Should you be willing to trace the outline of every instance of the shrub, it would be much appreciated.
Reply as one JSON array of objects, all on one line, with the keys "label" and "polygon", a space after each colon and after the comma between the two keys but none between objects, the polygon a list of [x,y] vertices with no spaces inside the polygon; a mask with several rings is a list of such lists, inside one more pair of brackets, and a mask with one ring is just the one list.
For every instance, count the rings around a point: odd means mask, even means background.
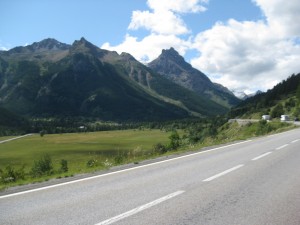
[{"label": "shrub", "polygon": [[31,173],[32,177],[40,177],[44,175],[51,175],[53,172],[53,168],[52,161],[51,157],[47,154],[43,155],[38,161],[34,161],[34,164],[31,170]]},{"label": "shrub", "polygon": [[60,171],[63,172],[68,172],[68,164],[67,160],[63,159],[62,159],[60,163],[61,166]]},{"label": "shrub", "polygon": [[174,130],[169,137],[170,141],[169,147],[171,148],[169,149],[177,149],[180,145],[180,137],[176,130]]},{"label": "shrub", "polygon": [[167,150],[166,146],[162,145],[164,144],[158,143],[154,145],[153,148],[154,152],[156,153],[163,154],[167,152]]},{"label": "shrub", "polygon": [[98,165],[98,161],[95,159],[90,159],[89,161],[88,159],[87,166],[88,167],[94,167]]},{"label": "shrub", "polygon": [[118,155],[114,157],[114,160],[115,164],[119,164],[123,163],[124,159],[124,156],[122,155]]},{"label": "shrub", "polygon": [[42,130],[39,132],[41,137],[43,137],[46,133],[46,131],[44,130]]},{"label": "shrub", "polygon": [[12,166],[8,165],[5,169],[4,171],[0,169],[0,179],[1,183],[6,183],[15,182],[20,179],[24,179],[25,177],[24,166],[17,170],[15,170]]}]

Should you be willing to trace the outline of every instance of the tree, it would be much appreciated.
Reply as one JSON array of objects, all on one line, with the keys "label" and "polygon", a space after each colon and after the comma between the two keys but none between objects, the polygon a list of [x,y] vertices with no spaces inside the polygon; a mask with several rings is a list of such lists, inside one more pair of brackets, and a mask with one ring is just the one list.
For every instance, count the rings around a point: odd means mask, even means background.
[{"label": "tree", "polygon": [[275,118],[280,117],[283,113],[284,115],[284,112],[282,104],[278,103],[280,104],[278,104],[272,109],[270,117],[271,116],[273,118]]},{"label": "tree", "polygon": [[170,141],[170,148],[173,149],[177,149],[180,145],[180,137],[177,131],[175,130],[174,130],[169,137]]},{"label": "tree", "polygon": [[300,84],[299,84],[296,91],[296,96],[297,98],[299,106],[300,104]]}]

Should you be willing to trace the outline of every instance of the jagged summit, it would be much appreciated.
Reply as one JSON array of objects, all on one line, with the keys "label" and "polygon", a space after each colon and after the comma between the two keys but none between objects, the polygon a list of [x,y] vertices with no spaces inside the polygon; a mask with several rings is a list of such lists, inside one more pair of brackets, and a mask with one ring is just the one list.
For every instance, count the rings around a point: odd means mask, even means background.
[{"label": "jagged summit", "polygon": [[186,88],[195,92],[200,95],[210,99],[217,103],[229,108],[234,105],[236,105],[239,101],[233,94],[218,85],[212,83],[210,79],[206,75],[200,71],[192,67],[174,48],[171,48],[167,50],[162,50],[161,55],[156,59],[149,63],[148,65],[151,69],[174,82]]},{"label": "jagged summit", "polygon": [[35,42],[32,44],[26,46],[22,46],[16,47],[8,51],[7,50],[7,54],[15,54],[22,53],[20,54],[29,53],[38,53],[47,51],[47,52],[51,51],[68,50],[70,47],[70,45],[63,43],[60,42],[55,39],[51,38],[47,38],[39,42]]},{"label": "jagged summit", "polygon": [[182,56],[172,47],[171,48],[166,50],[164,48],[162,51],[161,55],[155,60],[150,63],[149,64],[151,68],[151,64],[155,63],[155,61],[160,61],[162,64],[165,63],[171,62],[176,64],[180,66],[185,68],[186,69],[190,69],[192,68],[190,64],[188,64]]},{"label": "jagged summit", "polygon": [[98,48],[98,47],[94,45],[90,42],[88,41],[83,37],[79,40],[76,40],[73,42],[72,47],[77,47],[79,46],[89,48]]},{"label": "jagged summit", "polygon": [[40,50],[66,50],[71,46],[60,42],[55,39],[51,38],[47,38],[39,42],[34,42],[32,45],[26,46],[32,49],[33,51]]},{"label": "jagged summit", "polygon": [[123,51],[120,55],[122,58],[128,61],[136,61],[136,60],[131,54],[124,52]]}]

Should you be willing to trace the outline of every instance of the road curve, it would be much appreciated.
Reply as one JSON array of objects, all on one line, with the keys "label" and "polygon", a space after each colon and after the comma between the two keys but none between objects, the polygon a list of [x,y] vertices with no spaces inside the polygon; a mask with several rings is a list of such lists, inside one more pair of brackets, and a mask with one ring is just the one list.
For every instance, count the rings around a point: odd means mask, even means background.
[{"label": "road curve", "polygon": [[221,147],[207,151],[152,164],[71,182],[13,194],[0,196],[0,224],[82,224],[93,225],[116,224],[201,224],[210,225],[214,224],[231,225],[249,224],[300,225],[300,162],[300,128],[284,133],[265,137]]}]

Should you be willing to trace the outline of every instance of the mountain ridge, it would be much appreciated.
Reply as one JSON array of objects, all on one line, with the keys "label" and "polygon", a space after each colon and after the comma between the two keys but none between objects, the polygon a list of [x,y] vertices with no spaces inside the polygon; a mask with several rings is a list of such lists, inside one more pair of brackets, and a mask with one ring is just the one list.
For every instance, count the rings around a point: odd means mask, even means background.
[{"label": "mountain ridge", "polygon": [[163,120],[185,118],[193,115],[204,117],[216,115],[226,112],[225,108],[198,95],[162,77],[138,61],[134,57],[127,53],[120,54],[99,48],[86,40],[82,38],[71,45],[64,44],[52,39],[46,39],[24,47],[17,47],[8,51],[0,52],[0,106],[22,115],[38,117],[65,116],[91,116],[106,120]]}]

